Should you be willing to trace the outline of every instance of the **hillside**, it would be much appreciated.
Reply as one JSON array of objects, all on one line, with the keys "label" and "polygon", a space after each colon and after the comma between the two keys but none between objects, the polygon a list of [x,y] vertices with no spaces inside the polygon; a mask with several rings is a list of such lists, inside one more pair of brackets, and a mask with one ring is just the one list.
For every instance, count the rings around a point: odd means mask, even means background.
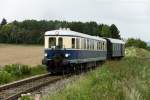
[{"label": "hillside", "polygon": [[131,48],[126,48],[125,53],[126,57],[135,57],[146,58],[150,58],[150,51],[144,50],[146,49],[139,48],[129,47]]}]

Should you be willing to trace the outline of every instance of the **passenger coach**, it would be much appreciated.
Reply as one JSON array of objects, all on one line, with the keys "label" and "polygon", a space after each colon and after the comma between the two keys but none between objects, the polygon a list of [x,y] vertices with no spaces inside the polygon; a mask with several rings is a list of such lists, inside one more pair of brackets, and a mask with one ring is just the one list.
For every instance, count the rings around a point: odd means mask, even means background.
[{"label": "passenger coach", "polygon": [[121,58],[124,57],[125,53],[124,55],[125,52],[125,48],[124,50],[125,46],[125,42],[123,42],[123,41],[118,39],[106,38],[107,42],[107,59],[117,58]]}]

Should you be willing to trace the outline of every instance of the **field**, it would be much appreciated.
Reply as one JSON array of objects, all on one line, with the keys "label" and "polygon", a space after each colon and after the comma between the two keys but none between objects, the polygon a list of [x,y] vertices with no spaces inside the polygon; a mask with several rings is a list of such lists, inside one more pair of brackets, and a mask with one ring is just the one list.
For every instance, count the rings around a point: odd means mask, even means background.
[{"label": "field", "polygon": [[17,63],[22,64],[29,65],[33,66],[41,64],[41,62],[43,55],[43,46],[27,45],[16,45],[4,44],[0,44],[0,66],[2,66],[10,64],[15,64]]}]

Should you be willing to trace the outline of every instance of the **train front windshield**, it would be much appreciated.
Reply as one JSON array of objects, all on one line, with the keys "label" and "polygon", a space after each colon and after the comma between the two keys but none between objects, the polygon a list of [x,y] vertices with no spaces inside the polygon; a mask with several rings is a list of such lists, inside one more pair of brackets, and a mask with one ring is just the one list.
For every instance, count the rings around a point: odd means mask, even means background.
[{"label": "train front windshield", "polygon": [[52,47],[56,46],[56,38],[54,37],[50,37],[49,40],[49,48],[54,48]]},{"label": "train front windshield", "polygon": [[63,38],[61,37],[50,37],[49,40],[49,48],[63,48]]}]

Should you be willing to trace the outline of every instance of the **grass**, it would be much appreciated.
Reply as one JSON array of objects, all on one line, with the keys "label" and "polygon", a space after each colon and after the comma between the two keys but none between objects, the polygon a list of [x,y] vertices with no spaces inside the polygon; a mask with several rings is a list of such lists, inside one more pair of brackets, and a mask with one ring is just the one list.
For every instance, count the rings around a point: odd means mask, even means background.
[{"label": "grass", "polygon": [[43,96],[42,99],[45,100],[149,100],[150,96],[150,60],[145,60],[139,57],[135,56],[128,56],[130,57],[126,57],[119,61],[107,61],[101,68],[97,68],[97,70],[92,71],[83,76],[81,76],[78,80],[71,84],[66,87],[65,89],[58,92],[54,94],[50,94],[49,96]]},{"label": "grass", "polygon": [[31,76],[40,74],[45,73],[46,73],[46,71],[45,66],[40,65],[33,67],[27,66],[29,65],[16,64],[12,64],[10,65],[6,65],[2,68],[0,70],[0,84],[3,84],[11,82],[17,80]]},{"label": "grass", "polygon": [[145,58],[149,58],[150,56],[150,51],[140,48],[130,47],[126,49],[126,56],[129,57],[136,57]]}]

